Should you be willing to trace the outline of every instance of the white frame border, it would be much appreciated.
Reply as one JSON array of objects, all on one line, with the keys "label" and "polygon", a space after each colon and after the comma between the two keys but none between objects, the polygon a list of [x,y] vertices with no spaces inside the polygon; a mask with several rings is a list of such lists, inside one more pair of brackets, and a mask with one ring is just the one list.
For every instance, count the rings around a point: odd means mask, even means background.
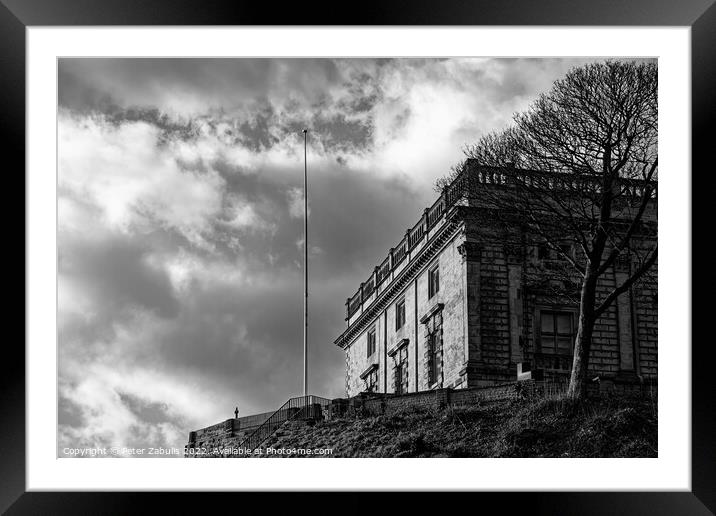
[{"label": "white frame border", "polygon": [[[181,27],[161,28],[115,27],[27,27],[27,167],[26,430],[27,490],[299,490],[303,489],[500,490],[691,490],[691,247],[690,234],[691,140],[690,27],[558,27],[432,27],[339,28],[291,27],[285,28]],[[436,56],[545,57],[656,56],[659,60],[660,128],[660,223],[659,334],[659,457],[655,459],[317,459],[309,461],[204,461],[177,459],[118,459],[86,460],[57,457],[56,432],[51,431],[57,416],[56,339],[56,189],[56,63],[58,57],[108,57],[149,56],[204,57],[369,57],[386,56],[417,57]]]}]

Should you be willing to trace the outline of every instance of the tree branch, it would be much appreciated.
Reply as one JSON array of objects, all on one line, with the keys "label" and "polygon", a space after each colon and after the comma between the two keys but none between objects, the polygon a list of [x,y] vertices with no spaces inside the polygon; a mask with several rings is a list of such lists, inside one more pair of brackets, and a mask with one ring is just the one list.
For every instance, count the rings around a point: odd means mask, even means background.
[{"label": "tree branch", "polygon": [[645,272],[651,268],[656,261],[658,249],[655,247],[652,253],[633,274],[620,286],[610,293],[595,311],[595,318],[600,317],[609,307],[617,297],[628,290],[638,279],[642,277]]},{"label": "tree branch", "polygon": [[651,199],[652,188],[648,184],[658,164],[658,160],[655,160],[647,176],[647,185],[642,195],[642,199],[639,208],[632,221],[628,229],[618,244],[616,244],[610,254],[597,271],[597,275],[603,274],[613,263],[624,248],[628,245],[629,241],[633,235],[641,220],[648,204]]}]

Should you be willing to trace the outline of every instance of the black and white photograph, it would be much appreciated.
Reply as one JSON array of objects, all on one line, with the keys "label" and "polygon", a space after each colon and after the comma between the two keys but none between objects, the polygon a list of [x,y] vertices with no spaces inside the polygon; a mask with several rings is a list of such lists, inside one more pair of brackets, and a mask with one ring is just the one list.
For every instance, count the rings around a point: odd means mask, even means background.
[{"label": "black and white photograph", "polygon": [[68,458],[659,458],[659,327],[658,300],[659,60],[649,55],[628,57],[487,57],[305,58],[59,57],[57,63],[57,458]]},{"label": "black and white photograph", "polygon": [[0,0],[0,110],[5,176],[20,183],[6,187],[8,281],[24,279],[24,300],[9,299],[8,308],[24,311],[24,340],[8,335],[3,359],[0,512],[10,514],[127,514],[147,512],[203,513],[224,502],[241,511],[254,500],[270,509],[319,493],[320,507],[366,510],[367,493],[407,492],[413,500],[441,494],[533,514],[708,515],[716,508],[712,337],[702,331],[709,322],[710,253],[693,249],[709,243],[707,200],[713,136],[716,0],[493,2],[365,2],[342,11],[332,4],[165,1]]}]

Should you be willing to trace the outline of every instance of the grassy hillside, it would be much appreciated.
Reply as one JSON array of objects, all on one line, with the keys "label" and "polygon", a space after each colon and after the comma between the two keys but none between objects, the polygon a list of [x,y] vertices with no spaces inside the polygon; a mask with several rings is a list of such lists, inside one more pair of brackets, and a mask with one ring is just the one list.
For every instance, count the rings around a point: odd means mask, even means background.
[{"label": "grassy hillside", "polygon": [[333,448],[332,457],[657,457],[657,423],[655,399],[615,399],[590,399],[578,404],[566,399],[512,400],[496,401],[463,408],[450,408],[434,412],[415,412],[373,417],[340,419],[309,424],[295,423],[282,429],[264,445],[276,448]]}]

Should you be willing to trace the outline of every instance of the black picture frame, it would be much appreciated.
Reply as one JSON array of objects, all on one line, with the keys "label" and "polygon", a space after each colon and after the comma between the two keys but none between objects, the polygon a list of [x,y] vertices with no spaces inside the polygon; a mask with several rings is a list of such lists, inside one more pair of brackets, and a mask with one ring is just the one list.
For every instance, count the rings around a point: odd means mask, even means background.
[{"label": "black picture frame", "polygon": [[[633,0],[621,3],[608,0],[488,1],[365,1],[340,14],[335,4],[321,1],[276,5],[263,2],[176,0],[0,0],[0,119],[5,177],[15,179],[17,187],[6,190],[8,199],[23,199],[25,160],[25,30],[27,26],[114,25],[462,25],[691,26],[692,102],[692,169],[691,180],[698,176],[699,188],[692,188],[692,235],[712,235],[705,199],[710,189],[704,183],[713,173],[709,154],[714,142],[714,115],[716,76],[716,7],[711,0]],[[707,514],[716,512],[716,427],[712,341],[705,332],[692,332],[692,492],[529,493],[470,493],[469,504],[488,503],[536,514]],[[177,493],[95,493],[25,492],[25,354],[17,339],[6,338],[0,388],[2,431],[0,446],[0,509],[11,514],[88,513],[119,514],[145,512],[158,497],[164,511],[181,513],[207,510],[204,499],[208,494],[192,495]],[[6,235],[14,230],[23,241],[23,253],[6,251],[6,257],[18,267],[6,268],[6,278],[19,281],[18,269],[26,271],[25,232],[15,220],[18,212],[5,201]],[[706,267],[709,252],[692,252],[692,267],[704,274],[696,284],[704,295],[714,284],[713,265]],[[708,320],[709,298],[693,296],[682,302],[691,303],[693,330],[703,329]],[[240,493],[242,506],[266,503],[266,496]],[[350,501],[360,493],[345,494],[336,508],[359,506]],[[23,293],[22,304],[6,295],[14,312],[25,306]],[[235,495],[223,494],[220,499],[233,502]],[[693,241],[702,245],[711,243],[707,237]],[[21,320],[19,315],[5,320]]]}]

